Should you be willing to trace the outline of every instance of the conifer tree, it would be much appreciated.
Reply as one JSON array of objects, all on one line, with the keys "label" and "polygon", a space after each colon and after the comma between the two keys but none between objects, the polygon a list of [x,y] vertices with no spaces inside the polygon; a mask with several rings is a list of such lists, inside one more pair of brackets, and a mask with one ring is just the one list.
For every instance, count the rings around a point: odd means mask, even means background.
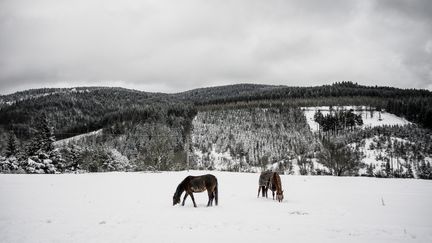
[{"label": "conifer tree", "polygon": [[374,168],[374,167],[371,163],[368,167],[367,165],[367,169],[366,172],[367,176],[372,177],[374,176],[374,170],[373,172]]},{"label": "conifer tree", "polygon": [[9,134],[8,141],[6,149],[6,157],[10,157],[14,156],[17,157],[18,151],[16,138],[15,134],[11,131]]},{"label": "conifer tree", "polygon": [[390,161],[387,161],[385,165],[385,170],[387,178],[388,177],[392,177],[393,172],[390,165]]},{"label": "conifer tree", "polygon": [[48,119],[46,115],[47,114],[43,114],[39,121],[38,125],[38,129],[40,134],[41,140],[42,138],[41,143],[43,151],[50,152],[54,150],[54,146],[53,144],[55,141],[55,139],[52,128],[50,127]]},{"label": "conifer tree", "polygon": [[57,173],[63,171],[65,162],[61,154],[58,149],[55,149],[54,145],[55,139],[52,128],[50,127],[47,115],[43,114],[36,119],[36,126],[35,133],[32,138],[27,147],[26,152],[29,159],[24,166],[25,166],[27,171],[31,173]]}]

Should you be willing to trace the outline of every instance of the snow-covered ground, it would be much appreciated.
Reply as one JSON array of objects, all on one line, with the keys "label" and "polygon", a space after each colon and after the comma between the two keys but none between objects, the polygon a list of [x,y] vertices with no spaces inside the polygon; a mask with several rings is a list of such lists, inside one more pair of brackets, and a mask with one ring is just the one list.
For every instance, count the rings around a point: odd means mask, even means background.
[{"label": "snow-covered ground", "polygon": [[[240,164],[241,160],[237,158],[233,158],[228,151],[222,153],[218,153],[212,145],[212,149],[209,154],[204,154],[199,150],[195,148],[193,150],[193,155],[197,157],[197,160],[196,158],[198,169],[201,165],[203,168],[207,168],[205,167],[206,165],[202,162],[204,161],[208,163],[210,162],[215,170],[228,170],[230,167],[231,169],[235,166]],[[261,171],[261,168],[253,166],[247,166],[247,167],[243,169],[247,169],[247,172],[257,172]],[[271,169],[270,167],[267,169]],[[207,158],[205,157],[208,156]]]},{"label": "snow-covered ground", "polygon": [[84,138],[88,137],[101,135],[103,131],[103,129],[101,129],[87,133],[82,134],[64,139],[56,141],[54,143],[55,146],[62,146],[67,145],[67,144],[72,142],[76,142]]},{"label": "snow-covered ground", "polygon": [[[388,145],[387,140],[382,149],[376,148],[376,142],[373,141],[378,141],[378,136],[373,136],[375,137],[365,139],[365,145],[360,148],[364,155],[362,162],[367,165],[375,165],[374,173],[377,174],[385,166],[386,162],[377,158],[381,157],[389,159],[392,164],[392,168],[397,168],[402,167],[405,172],[406,170],[407,161],[402,158],[398,157],[396,158],[392,158],[391,154],[386,151]],[[410,143],[408,140],[395,137],[389,137],[390,141],[393,143],[396,141],[409,144]],[[366,168],[360,169],[360,174],[366,174]],[[372,143],[375,147],[372,149],[370,148]],[[414,165],[413,168],[415,170]],[[415,177],[415,172],[414,175]]]},{"label": "snow-covered ground", "polygon": [[[371,112],[366,110],[366,107],[358,106],[343,106],[341,107],[334,107],[333,106],[334,110],[343,109],[350,110],[348,109],[353,109],[355,114],[361,114],[364,123],[363,127],[372,127],[386,125],[407,125],[411,123],[405,119],[384,111],[380,113],[376,111]],[[324,116],[329,113],[329,106],[323,106],[321,107],[302,107],[307,120],[308,124],[312,131],[318,131],[319,127],[318,123],[314,122],[314,117],[315,113],[320,110]]]},{"label": "snow-covered ground", "polygon": [[190,174],[197,175],[207,173],[202,171],[149,173],[110,173],[43,175],[0,175],[0,242],[202,242],[295,242],[432,242],[432,181],[400,179],[386,179],[351,177],[333,177],[281,176],[285,197],[282,204],[267,198],[256,198],[257,192],[258,174],[246,173],[210,172],[217,176],[219,181],[219,206],[209,208],[205,207],[207,200],[206,192],[194,194],[199,208],[193,208],[189,198],[184,206],[172,206],[172,197],[176,187],[184,177]]}]

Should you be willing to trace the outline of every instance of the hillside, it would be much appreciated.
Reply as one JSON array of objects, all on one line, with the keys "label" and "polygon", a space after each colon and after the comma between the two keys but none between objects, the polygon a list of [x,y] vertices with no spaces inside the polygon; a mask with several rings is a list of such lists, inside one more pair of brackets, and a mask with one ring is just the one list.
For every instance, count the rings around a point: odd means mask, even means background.
[{"label": "hillside", "polygon": [[[306,174],[366,175],[371,176],[432,178],[431,160],[432,92],[424,90],[407,90],[388,87],[370,87],[347,82],[315,87],[295,87],[243,84],[198,89],[175,94],[150,93],[120,88],[88,87],[30,90],[0,97],[0,150],[2,171],[10,172],[53,173],[79,170],[88,171],[143,170],[178,170],[188,168],[213,169],[243,171],[254,171],[270,168],[286,173]],[[364,126],[356,127],[340,127],[334,132],[315,133],[316,127],[311,120],[320,106],[363,107]],[[399,166],[393,166],[393,146],[391,141],[385,145],[391,148],[386,152],[369,152],[365,144],[371,144],[370,139],[404,141],[404,149],[408,146],[410,155],[396,157]],[[338,170],[339,165],[329,161],[332,152],[353,162],[349,169]],[[388,133],[382,138],[381,131],[367,125],[371,122],[381,126]],[[375,161],[383,161],[366,170],[372,153]],[[374,111],[375,119],[382,114],[384,122],[371,121]],[[401,135],[409,132],[417,136],[407,139]],[[385,123],[389,120],[405,122]],[[57,139],[64,142],[54,143]],[[13,154],[14,159],[8,159]]]},{"label": "hillside", "polygon": [[327,85],[311,87],[299,87],[281,86],[267,85],[245,84],[240,84],[223,86],[197,89],[174,95],[187,100],[195,101],[198,104],[211,104],[237,102],[245,101],[264,100],[289,99],[298,98],[340,97],[344,96],[353,97],[358,97],[363,96],[370,97],[397,98],[412,97],[431,97],[431,92],[426,90],[406,89],[402,89],[390,87],[370,86],[365,86],[349,82],[338,82],[331,85]]},{"label": "hillside", "polygon": [[370,86],[366,86],[344,81],[335,83],[331,85],[327,85],[311,87],[296,87],[242,84],[199,89],[197,89],[174,95],[178,98],[192,102],[199,106],[214,108],[220,106],[228,107],[233,106],[237,108],[241,107],[256,106],[269,106],[276,104],[294,107],[309,106],[344,106],[348,105],[363,106],[369,106],[386,109],[387,111],[406,118],[423,126],[432,129],[432,92],[426,90],[406,89],[402,89],[390,87]]},{"label": "hillside", "polygon": [[255,108],[255,109],[221,110],[203,112],[199,112],[193,121],[192,144],[195,156],[194,161],[204,168],[212,168],[241,171],[242,170],[248,171],[256,167],[260,169],[265,168],[270,163],[274,163],[279,162],[281,167],[290,166],[289,161],[293,160],[296,156],[303,156],[318,150],[316,141],[309,129],[304,116],[301,110],[292,108],[283,109],[267,108],[263,109]]},{"label": "hillside", "polygon": [[157,104],[168,105],[174,103],[193,103],[202,110],[216,106],[229,107],[233,105],[252,106],[268,106],[272,104],[280,104],[296,107],[304,106],[353,105],[363,105],[384,108],[389,112],[405,117],[409,120],[418,123],[432,129],[432,92],[426,90],[406,89],[401,89],[389,87],[367,86],[358,85],[351,82],[341,82],[336,84],[311,87],[294,87],[248,84],[240,84],[197,89],[175,94],[151,93],[121,88],[95,87],[84,87],[57,89],[38,89],[19,92],[10,95],[0,96],[0,126],[12,126],[16,134],[24,137],[29,135],[25,125],[33,122],[37,114],[42,110],[49,114],[56,133],[61,138],[74,135],[66,133],[82,133],[86,126],[86,132],[96,130],[91,128],[101,127],[107,124],[97,124],[107,116],[118,111],[131,110]]},{"label": "hillside", "polygon": [[[355,114],[361,115],[363,122],[362,128],[366,128],[380,126],[403,126],[411,124],[410,122],[403,118],[387,112],[383,110],[384,111],[377,111],[375,107],[353,106],[344,106],[340,107],[331,107],[336,110],[341,109],[347,109],[345,110],[353,109]],[[319,131],[320,125],[314,120],[314,116],[318,111],[325,115],[329,114],[331,112],[328,106],[322,106],[320,107],[303,107],[302,109],[311,130],[315,132]]]},{"label": "hillside", "polygon": [[[0,175],[0,193],[7,196],[0,197],[0,242],[33,242],[37,239],[43,242],[195,242],[204,240],[207,242],[276,242],[282,240],[294,242],[429,242],[432,238],[430,181],[420,180],[386,179],[350,177],[318,177],[281,175],[284,198],[282,203],[257,196],[258,174],[209,171],[146,173],[109,173],[46,175]],[[199,175],[212,172],[218,179],[219,189],[219,205],[207,209],[207,193],[194,193],[198,208],[194,208],[189,197],[184,206],[172,206],[172,196],[178,184],[188,175]]]},{"label": "hillside", "polygon": [[152,112],[152,109],[159,109],[171,103],[171,98],[165,94],[148,93],[140,91],[117,88],[96,87],[88,88],[84,87],[82,88],[60,89],[49,89],[33,90],[21,92],[0,98],[4,104],[0,111],[0,126],[6,127],[13,130],[19,138],[28,139],[31,135],[32,126],[41,112],[47,115],[54,129],[56,135],[59,139],[94,130],[99,129],[107,125],[111,125],[118,116],[122,116],[126,119],[132,119],[130,113],[138,114],[148,112]]},{"label": "hillside", "polygon": [[[203,111],[198,113],[193,122],[192,138],[193,160],[200,168],[241,171],[258,171],[271,168],[282,173],[311,175],[320,174],[333,174],[331,167],[323,162],[322,154],[327,149],[323,147],[323,133],[319,130],[316,122],[312,120],[314,114],[318,109],[311,106],[308,110],[296,108],[274,108]],[[342,143],[343,147],[351,146],[359,157],[357,167],[354,173],[346,171],[347,175],[356,175],[388,177],[390,172],[385,166],[390,166],[394,177],[417,177],[417,171],[411,171],[420,167],[423,162],[432,164],[432,134],[429,130],[425,130],[409,124],[405,119],[383,112],[379,121],[380,112],[374,111],[357,110],[365,122],[362,126],[351,130],[344,130],[337,135],[331,135],[335,143]],[[321,111],[329,108],[319,107]]]}]

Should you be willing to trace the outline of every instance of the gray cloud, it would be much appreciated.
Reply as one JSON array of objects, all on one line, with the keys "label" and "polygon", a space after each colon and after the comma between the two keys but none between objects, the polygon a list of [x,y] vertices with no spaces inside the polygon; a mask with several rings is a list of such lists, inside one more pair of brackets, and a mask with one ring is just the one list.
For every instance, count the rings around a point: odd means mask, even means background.
[{"label": "gray cloud", "polygon": [[204,86],[246,82],[293,85],[316,85],[344,80],[352,80],[363,84],[432,89],[432,17],[432,5],[430,1],[379,0],[299,1],[268,1],[248,0],[226,1],[207,1],[191,0],[185,1],[129,0],[125,1],[95,0],[46,0],[38,1],[2,0],[0,6],[0,92],[4,94],[27,88],[90,85],[121,86],[149,91],[176,92]]}]

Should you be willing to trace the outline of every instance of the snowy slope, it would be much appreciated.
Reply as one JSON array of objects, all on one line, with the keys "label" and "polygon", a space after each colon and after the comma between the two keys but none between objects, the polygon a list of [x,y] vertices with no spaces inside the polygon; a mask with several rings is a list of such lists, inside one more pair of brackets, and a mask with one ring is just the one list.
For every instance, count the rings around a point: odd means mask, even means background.
[{"label": "snowy slope", "polygon": [[189,198],[185,207],[172,206],[172,196],[177,185],[186,176],[190,174],[197,175],[207,173],[203,171],[148,173],[119,173],[40,175],[0,175],[0,242],[200,242],[305,242],[432,242],[432,195],[432,181],[416,180],[365,178],[353,177],[321,177],[281,176],[286,200],[281,204],[270,199],[256,198],[258,174],[246,173],[210,172],[218,176],[220,205],[212,208],[205,207],[207,199],[206,193],[195,194],[198,208],[193,208]]},{"label": "snowy slope", "polygon": [[[363,127],[371,127],[387,125],[407,125],[411,123],[405,119],[384,111],[379,114],[381,112],[373,111],[371,112],[366,110],[366,107],[348,106],[343,106],[341,107],[334,107],[335,110],[340,109],[347,109],[345,110],[353,109],[355,114],[361,114],[364,123]],[[319,110],[321,111],[323,115],[327,115],[329,112],[329,106],[324,106],[322,107],[302,107],[302,111],[303,110],[310,128],[313,131],[318,131],[319,127],[318,123],[314,122],[314,117],[315,113]]]},{"label": "snowy slope", "polygon": [[[364,157],[361,161],[367,165],[371,165],[375,166],[374,173],[377,173],[385,166],[386,162],[378,158],[384,158],[389,159],[392,164],[392,168],[397,168],[402,167],[406,172],[406,168],[407,162],[402,158],[397,158],[391,159],[391,154],[385,149],[388,144],[389,143],[385,143],[385,147],[380,149],[376,148],[376,141],[378,140],[378,136],[373,137],[365,139],[365,146],[360,148],[363,153]],[[393,143],[396,141],[409,144],[410,142],[407,140],[395,137],[390,137],[391,142]],[[366,174],[366,168],[360,170],[360,174]],[[371,145],[375,145],[375,149],[371,149]]]},{"label": "snowy slope", "polygon": [[103,129],[101,129],[87,133],[82,134],[64,139],[56,141],[54,143],[55,146],[62,146],[67,145],[67,144],[72,142],[76,142],[84,138],[92,136],[97,136],[102,134]]},{"label": "snowy slope", "polygon": [[255,172],[259,168],[263,167],[269,163],[280,162],[286,162],[289,156],[293,156],[295,149],[300,147],[311,150],[318,145],[314,136],[310,130],[302,111],[298,109],[272,109],[256,108],[254,109],[240,109],[208,111],[199,112],[192,122],[193,128],[191,136],[193,153],[193,162],[203,169],[214,168],[222,170]]}]

